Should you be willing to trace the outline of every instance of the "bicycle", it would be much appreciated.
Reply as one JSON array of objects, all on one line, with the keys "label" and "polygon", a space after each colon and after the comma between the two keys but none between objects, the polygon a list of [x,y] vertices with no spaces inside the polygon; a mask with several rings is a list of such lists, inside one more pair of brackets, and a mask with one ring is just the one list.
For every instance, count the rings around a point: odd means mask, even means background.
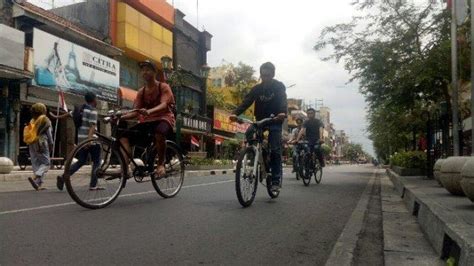
[{"label": "bicycle", "polygon": [[275,120],[273,117],[254,122],[246,119],[239,118],[238,123],[250,123],[255,130],[252,135],[252,139],[247,139],[247,146],[241,151],[236,168],[236,177],[235,181],[237,198],[240,204],[244,207],[250,206],[254,200],[257,192],[258,181],[263,184],[264,179],[266,183],[267,192],[271,198],[277,198],[280,192],[276,190],[272,190],[272,177],[270,173],[269,162],[269,149],[268,144],[264,140],[264,133],[268,124]]},{"label": "bicycle", "polygon": [[[100,133],[96,132],[96,138],[85,140],[76,147],[68,158],[65,165],[65,170],[63,178],[68,192],[72,199],[81,206],[90,209],[98,209],[106,207],[114,201],[119,195],[121,191],[126,185],[128,179],[132,177],[138,182],[142,182],[145,177],[150,177],[153,186],[158,194],[164,198],[170,198],[176,196],[182,187],[184,182],[185,164],[182,153],[176,143],[166,140],[165,165],[166,175],[158,179],[155,174],[155,170],[157,163],[157,154],[153,139],[153,135],[149,133],[146,137],[150,144],[146,147],[142,147],[143,151],[139,158],[135,158],[123,146],[117,138],[119,127],[120,118],[124,114],[120,111],[110,111],[103,121],[112,125],[112,132],[110,137],[104,135]],[[80,155],[86,152],[92,152],[88,149],[95,149],[100,155],[100,166],[95,169],[91,164],[92,158],[88,158],[86,164],[81,167],[85,166],[91,170],[90,174],[85,174],[78,171],[72,175],[70,174],[73,161],[77,161]],[[89,189],[90,183],[92,176],[92,171],[95,171],[100,189],[94,190]],[[132,170],[130,174],[128,161],[130,161]],[[124,131],[132,132],[132,130],[125,129]],[[138,110],[130,110],[133,112]],[[133,158],[129,160],[125,158]]]},{"label": "bicycle", "polygon": [[299,174],[302,179],[305,186],[309,186],[312,176],[314,175],[315,182],[318,184],[320,183],[322,179],[323,169],[319,163],[319,161],[315,155],[315,151],[320,150],[322,145],[318,142],[314,147],[314,152],[310,152],[310,148],[307,141],[301,141],[297,144],[303,146],[298,157],[300,158],[299,165]]}]

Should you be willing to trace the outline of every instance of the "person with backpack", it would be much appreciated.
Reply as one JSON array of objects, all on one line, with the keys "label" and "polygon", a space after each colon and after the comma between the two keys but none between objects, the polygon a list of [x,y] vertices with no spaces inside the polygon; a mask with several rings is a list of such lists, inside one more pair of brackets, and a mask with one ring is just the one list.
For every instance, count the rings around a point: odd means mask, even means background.
[{"label": "person with backpack", "polygon": [[[96,109],[97,102],[95,93],[87,92],[85,98],[86,103],[80,108],[80,112],[76,112],[77,106],[73,114],[73,118],[75,121],[75,125],[77,129],[77,143],[94,138],[95,131],[97,130],[98,113]],[[89,186],[89,190],[102,190],[104,189],[98,186],[98,179],[96,173],[99,166],[100,168],[101,159],[100,157],[101,149],[100,145],[91,145],[86,149],[82,149],[77,155],[77,161],[71,166],[69,175],[72,175],[79,170],[82,166],[86,164],[89,155],[93,163],[91,180]],[[64,181],[62,176],[57,176],[57,188],[62,191],[64,187]],[[81,117],[81,122],[77,121],[79,116]]]},{"label": "person with backpack", "polygon": [[44,175],[47,173],[50,167],[50,151],[52,148],[53,143],[51,122],[46,115],[47,109],[45,105],[41,103],[36,103],[31,108],[31,112],[32,118],[28,125],[24,129],[24,142],[29,146],[29,150],[34,176],[34,178],[30,177],[27,179],[35,190],[43,190],[42,184]]},{"label": "person with backpack", "polygon": [[166,139],[173,131],[173,127],[175,123],[175,117],[174,113],[175,105],[175,100],[171,89],[168,84],[160,82],[156,79],[157,71],[156,66],[150,59],[139,63],[139,65],[145,84],[138,92],[135,100],[134,107],[137,111],[128,113],[121,117],[124,120],[128,120],[138,118],[139,123],[131,128],[120,136],[120,140],[126,150],[131,154],[131,145],[135,145],[148,138],[146,136],[151,133],[154,137],[154,142],[157,150],[158,158],[158,163],[155,172],[156,179],[162,178],[166,173],[164,164],[165,164]]}]

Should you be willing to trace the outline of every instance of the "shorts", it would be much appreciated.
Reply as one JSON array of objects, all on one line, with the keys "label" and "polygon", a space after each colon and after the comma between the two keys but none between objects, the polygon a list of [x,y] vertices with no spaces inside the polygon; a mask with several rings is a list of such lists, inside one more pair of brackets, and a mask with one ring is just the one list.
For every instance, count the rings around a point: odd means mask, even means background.
[{"label": "shorts", "polygon": [[164,136],[168,139],[173,130],[169,123],[165,121],[161,120],[162,121],[156,121],[140,123],[133,126],[127,129],[122,127],[121,133],[119,134],[119,138],[128,138],[130,145],[134,146],[137,145],[142,146],[146,146],[154,140],[154,135],[159,134]]}]

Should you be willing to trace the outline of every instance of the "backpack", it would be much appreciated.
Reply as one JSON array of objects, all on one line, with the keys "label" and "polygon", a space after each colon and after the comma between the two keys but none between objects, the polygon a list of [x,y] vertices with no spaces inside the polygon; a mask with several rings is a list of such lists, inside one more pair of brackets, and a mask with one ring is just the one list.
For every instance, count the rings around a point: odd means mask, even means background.
[{"label": "backpack", "polygon": [[76,130],[77,131],[82,126],[83,112],[86,105],[86,104],[81,105],[83,106],[76,105],[74,108],[73,114],[72,115]]},{"label": "backpack", "polygon": [[35,124],[33,120],[32,120],[24,127],[23,134],[23,141],[28,145],[30,145],[36,142],[38,139],[37,129]]},{"label": "backpack", "polygon": [[24,127],[23,134],[23,141],[28,145],[30,145],[38,141],[39,137],[38,132],[38,128],[37,124],[38,121],[46,119],[46,115],[41,115],[35,120],[36,119],[31,119],[29,123]]}]

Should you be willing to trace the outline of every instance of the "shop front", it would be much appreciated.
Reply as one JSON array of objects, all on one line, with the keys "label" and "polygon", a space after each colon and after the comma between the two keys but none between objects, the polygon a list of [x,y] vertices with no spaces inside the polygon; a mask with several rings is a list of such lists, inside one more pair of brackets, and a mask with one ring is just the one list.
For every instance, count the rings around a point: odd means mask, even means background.
[{"label": "shop front", "polygon": [[[20,116],[21,125],[27,124],[31,117],[29,110],[31,105],[38,102],[44,103],[51,113],[64,112],[64,108],[59,108],[60,91],[64,93],[64,99],[68,110],[79,108],[84,104],[84,96],[88,91],[96,94],[98,101],[98,108],[99,115],[104,115],[108,110],[117,107],[117,90],[119,86],[120,66],[119,62],[66,40],[35,28],[33,32],[33,57],[35,77],[30,86],[26,86],[21,89],[20,98],[21,105]],[[52,120],[53,124],[55,141],[54,157],[64,157],[74,148],[75,134],[75,128],[73,120],[69,118],[58,121]],[[109,132],[107,127],[101,125],[99,120],[99,131],[105,133]],[[19,146],[25,145],[22,140],[22,130],[20,130]]]},{"label": "shop front", "polygon": [[19,98],[20,92],[20,88],[26,86],[26,83],[33,77],[33,73],[29,71],[25,59],[25,36],[23,32],[3,24],[0,24],[0,50],[0,157],[7,157],[15,162],[18,151],[19,125],[20,125],[19,114],[21,108]]},{"label": "shop front", "polygon": [[238,151],[242,146],[244,142],[245,137],[245,133],[250,125],[251,124],[245,123],[242,124],[231,122],[229,118],[231,113],[222,109],[214,108],[213,117],[213,141],[209,144],[213,150],[215,158],[233,159]]}]

